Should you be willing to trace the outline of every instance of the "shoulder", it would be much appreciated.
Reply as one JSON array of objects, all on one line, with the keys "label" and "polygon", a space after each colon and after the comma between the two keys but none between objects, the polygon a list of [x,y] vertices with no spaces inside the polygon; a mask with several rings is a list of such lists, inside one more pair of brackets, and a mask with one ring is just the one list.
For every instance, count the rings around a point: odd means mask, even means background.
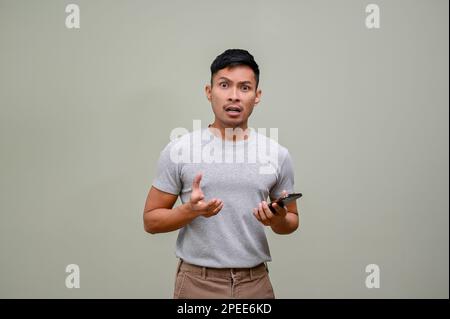
[{"label": "shoulder", "polygon": [[254,131],[258,141],[258,145],[262,145],[260,144],[262,143],[270,148],[269,149],[268,152],[276,151],[280,159],[284,160],[286,158],[290,156],[288,148],[280,144],[277,139],[277,135],[273,139],[272,136],[267,136],[262,133],[255,130],[252,131]]},{"label": "shoulder", "polygon": [[191,147],[192,145],[194,135],[195,137],[197,134],[201,134],[202,130],[196,130],[191,132],[187,132],[177,136],[171,136],[169,141],[164,148],[162,152],[169,152],[174,148],[181,149],[179,148]]}]

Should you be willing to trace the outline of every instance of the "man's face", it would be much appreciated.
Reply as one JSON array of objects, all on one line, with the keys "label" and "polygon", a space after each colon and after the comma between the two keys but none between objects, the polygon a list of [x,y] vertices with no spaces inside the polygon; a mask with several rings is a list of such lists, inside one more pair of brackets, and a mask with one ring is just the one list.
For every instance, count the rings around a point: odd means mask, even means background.
[{"label": "man's face", "polygon": [[236,127],[247,128],[247,121],[252,112],[254,107],[260,101],[261,90],[256,90],[256,79],[253,70],[247,66],[234,66],[219,70],[212,78],[212,85],[207,85],[205,89],[208,100],[210,101],[215,115],[215,124],[222,127]]}]

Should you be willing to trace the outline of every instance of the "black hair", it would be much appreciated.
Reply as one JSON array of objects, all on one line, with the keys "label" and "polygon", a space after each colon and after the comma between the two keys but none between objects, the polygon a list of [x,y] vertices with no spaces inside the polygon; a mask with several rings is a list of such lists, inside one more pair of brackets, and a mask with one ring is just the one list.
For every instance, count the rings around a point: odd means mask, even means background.
[{"label": "black hair", "polygon": [[260,73],[258,65],[255,61],[253,56],[247,51],[242,49],[228,49],[218,56],[215,59],[212,63],[210,68],[211,72],[211,85],[212,83],[212,79],[214,74],[220,70],[225,68],[230,67],[241,65],[245,65],[250,67],[253,71],[255,75],[256,83],[256,88],[258,87],[259,81],[259,75]]}]

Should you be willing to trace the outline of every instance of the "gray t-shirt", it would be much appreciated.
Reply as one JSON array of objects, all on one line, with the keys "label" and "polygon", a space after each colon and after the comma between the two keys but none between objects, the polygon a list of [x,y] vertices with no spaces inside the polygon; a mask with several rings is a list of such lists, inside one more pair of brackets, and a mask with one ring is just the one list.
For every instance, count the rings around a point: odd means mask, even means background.
[{"label": "gray t-shirt", "polygon": [[292,162],[288,150],[273,140],[251,129],[248,139],[235,142],[224,140],[214,135],[207,127],[184,135],[170,142],[161,152],[153,185],[158,190],[180,196],[182,203],[188,202],[191,194],[193,178],[200,172],[203,174],[200,186],[205,196],[205,201],[215,198],[221,199],[225,205],[217,215],[208,218],[199,216],[179,230],[176,246],[176,256],[189,263],[205,267],[226,268],[252,267],[267,261],[272,261],[264,227],[253,215],[253,209],[263,200],[267,201],[269,194],[273,199],[281,196],[283,190],[294,193],[294,174]]}]

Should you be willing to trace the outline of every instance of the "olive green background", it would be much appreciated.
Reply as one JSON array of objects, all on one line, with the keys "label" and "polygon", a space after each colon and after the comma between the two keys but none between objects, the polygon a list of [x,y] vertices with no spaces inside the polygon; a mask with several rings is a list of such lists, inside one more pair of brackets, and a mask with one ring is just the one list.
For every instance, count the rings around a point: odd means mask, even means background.
[{"label": "olive green background", "polygon": [[[199,119],[205,126],[213,121],[213,112],[203,93],[212,60],[227,48],[249,49],[261,67],[262,100],[248,122],[253,128],[279,128],[279,142],[289,149],[294,160],[296,189],[305,195],[299,202],[300,230],[290,235],[277,235],[267,230],[273,261],[268,266],[277,298],[449,298],[449,194],[448,1],[372,1],[380,6],[381,29],[366,29],[365,22],[367,1],[74,1],[81,9],[81,29],[65,28],[65,7],[70,1],[0,1],[0,298],[172,298],[176,261],[174,251],[177,232],[153,235],[144,232],[142,222],[144,203],[155,172],[159,152],[168,143],[171,130],[179,126],[192,130],[192,120]],[[79,264],[81,289],[65,288],[66,264]],[[366,265],[374,263],[380,267],[381,288],[366,289]]]}]

